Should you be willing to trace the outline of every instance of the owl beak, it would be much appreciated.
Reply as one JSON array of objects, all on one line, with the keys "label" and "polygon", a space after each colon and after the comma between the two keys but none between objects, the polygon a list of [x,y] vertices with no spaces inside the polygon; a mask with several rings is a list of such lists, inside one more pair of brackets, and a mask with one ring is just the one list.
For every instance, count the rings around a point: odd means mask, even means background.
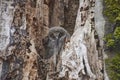
[{"label": "owl beak", "polygon": [[57,47],[59,44],[59,39],[57,37]]},{"label": "owl beak", "polygon": [[56,38],[58,41],[58,36]]}]

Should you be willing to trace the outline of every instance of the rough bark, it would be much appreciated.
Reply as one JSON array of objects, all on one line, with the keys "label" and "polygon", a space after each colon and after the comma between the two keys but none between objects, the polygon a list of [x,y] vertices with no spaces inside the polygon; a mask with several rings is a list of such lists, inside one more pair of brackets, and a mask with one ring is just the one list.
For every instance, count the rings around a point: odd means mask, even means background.
[{"label": "rough bark", "polygon": [[[8,0],[0,0],[0,80],[70,80],[74,79],[79,80],[103,80],[104,78],[104,73],[103,50],[103,46],[102,37],[100,37],[101,32],[98,32],[98,29],[96,29],[96,22],[95,24],[96,19],[94,15],[95,15],[95,0]],[[64,49],[61,54],[57,60],[59,60],[55,66],[54,62],[54,58],[56,58],[56,56],[54,56],[49,59],[44,59],[44,50],[45,50],[42,44],[42,39],[47,35],[48,31],[48,27],[52,27],[55,26],[61,26],[68,30],[71,34],[73,34],[69,42],[67,42]],[[96,0],[97,3],[98,0]]]},{"label": "rough bark", "polygon": [[[55,70],[53,71],[54,73],[50,72],[51,73],[47,75],[50,76],[46,79],[55,79],[55,72],[60,72],[58,74],[58,78],[61,78],[69,80],[73,79],[78,80],[102,80],[106,79],[103,77],[106,76],[105,70],[104,68],[103,51],[103,40],[102,42],[103,35],[102,31],[105,32],[102,30],[103,28],[104,27],[100,27],[102,28],[100,33],[98,30],[99,25],[102,25],[100,24],[99,24],[98,20],[96,20],[95,16],[95,0],[80,0],[79,3],[79,7],[76,21],[75,30],[69,42],[66,44],[65,48],[61,54],[60,58],[60,62],[58,62],[57,70],[55,71]],[[97,17],[99,15],[97,14],[96,14]],[[97,22],[95,25],[95,21]],[[96,2],[98,3],[97,0]],[[99,33],[98,35],[98,31]],[[59,69],[60,68],[62,69]]]},{"label": "rough bark", "polygon": [[70,31],[68,32],[72,35],[74,31],[75,22],[77,14],[77,12],[79,5],[79,0],[50,0],[49,3],[49,24],[50,22],[49,27],[60,26],[64,27],[67,31]]},{"label": "rough bark", "polygon": [[[40,70],[42,66],[39,61],[41,61],[42,54],[41,54],[43,50],[42,45],[42,39],[47,33],[47,28],[49,24],[48,21],[47,16],[48,18],[48,10],[45,9],[49,7],[43,2],[45,1],[41,0],[21,0],[23,1],[17,0],[0,0],[0,41],[0,63],[1,61],[0,68],[1,73],[0,76],[1,80],[36,80],[40,79],[43,80],[44,77],[40,78],[40,73],[44,73]],[[44,13],[46,14],[43,14]]]},{"label": "rough bark", "polygon": [[[82,80],[95,80],[95,79],[99,80],[103,80],[105,75],[104,74],[104,68],[103,51],[103,44],[102,37],[103,39],[103,34],[101,33],[103,30],[100,33],[98,30],[99,25],[97,24],[99,23],[96,19],[94,15],[95,11],[95,0],[80,0],[79,3],[79,7],[76,21],[75,30],[70,40],[71,41],[66,44],[65,48],[61,54],[60,62],[58,62],[57,70],[53,70],[49,72],[51,73],[48,72],[48,76],[50,76],[46,78],[49,80],[50,79],[54,79],[56,74],[55,72],[59,72],[58,75],[59,77],[57,78],[61,78],[69,80],[73,79]],[[95,24],[95,21],[98,22],[98,23]],[[59,70],[60,67],[63,70]],[[98,3],[97,0],[96,2]],[[99,34],[97,33],[99,32]],[[53,62],[52,60],[51,62]]]},{"label": "rough bark", "polygon": [[86,80],[95,80],[95,79],[99,80],[103,80],[103,73],[102,71],[104,70],[103,65],[103,61],[101,49],[99,53],[99,47],[101,47],[99,42],[99,38],[97,33],[95,29],[95,20],[94,15],[95,1],[93,0],[80,0],[79,3],[79,7],[76,21],[75,30],[71,38],[70,42],[67,43],[67,48],[63,51],[62,56],[62,68],[63,68],[62,72],[60,72],[59,76],[62,77],[64,77],[66,72],[68,72],[68,77],[69,79]]},{"label": "rough bark", "polygon": [[50,22],[49,27],[59,26],[63,26],[64,24],[64,0],[50,0],[49,6],[50,8],[49,12],[50,10],[50,16],[49,14],[50,19],[49,20]]}]

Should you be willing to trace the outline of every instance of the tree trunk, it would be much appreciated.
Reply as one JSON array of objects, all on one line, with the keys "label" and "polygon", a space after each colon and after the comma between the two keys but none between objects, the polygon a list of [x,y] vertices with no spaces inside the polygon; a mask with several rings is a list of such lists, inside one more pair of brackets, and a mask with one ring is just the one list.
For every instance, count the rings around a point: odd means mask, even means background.
[{"label": "tree trunk", "polygon": [[[44,76],[40,76],[38,75],[43,74],[42,70],[40,68],[42,67],[39,61],[41,61],[42,55],[43,51],[44,52],[42,44],[42,39],[47,33],[48,25],[49,25],[47,17],[48,17],[48,6],[44,4],[43,5],[44,1],[42,0],[13,0],[0,0],[0,63],[1,61],[0,68],[0,76],[1,80],[40,80],[38,79],[43,80]],[[43,14],[44,13],[46,14]]]},{"label": "tree trunk", "polygon": [[[103,33],[101,37],[101,32],[97,31],[101,28],[98,28],[97,21],[98,23],[96,16],[98,16],[98,13],[96,13],[96,9],[95,5],[97,5],[96,3],[100,2],[100,0],[45,0],[0,0],[0,80],[62,80],[73,80],[71,79],[80,80],[104,80],[105,72],[104,66],[103,51],[103,41],[102,39],[104,35]],[[53,27],[54,26],[61,26],[68,30],[72,36],[69,42],[67,42],[64,49],[59,57],[58,62],[55,66],[53,63],[55,61],[51,58],[52,59],[44,59],[44,56],[45,50],[42,44],[42,40],[48,33],[49,27]]]},{"label": "tree trunk", "polygon": [[74,79],[79,80],[103,80],[104,78],[104,73],[103,54],[103,49],[101,45],[100,47],[100,42],[99,35],[98,35],[96,30],[95,29],[95,19],[94,15],[95,11],[95,0],[79,0],[79,7],[76,22],[75,29],[73,34],[70,40],[71,41],[66,44],[66,47],[64,51],[63,50],[61,58],[62,60],[62,70],[59,75],[60,77],[64,77],[67,71],[68,75],[68,80]]}]

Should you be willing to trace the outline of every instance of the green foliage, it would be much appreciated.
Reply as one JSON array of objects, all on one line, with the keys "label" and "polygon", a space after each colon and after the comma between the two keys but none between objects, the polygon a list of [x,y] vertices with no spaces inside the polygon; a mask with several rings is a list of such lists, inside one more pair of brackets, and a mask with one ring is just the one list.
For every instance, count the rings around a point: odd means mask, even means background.
[{"label": "green foliage", "polygon": [[120,20],[120,0],[104,0],[105,6],[105,11],[104,12],[105,16],[107,16],[109,20],[109,21],[114,22],[117,20]]},{"label": "green foliage", "polygon": [[104,40],[107,41],[110,39],[112,39],[113,35],[114,34],[110,34],[106,35]]},{"label": "green foliage", "polygon": [[116,48],[116,49],[120,48],[120,27],[116,27],[116,28],[114,32],[114,33],[109,34],[105,36],[106,46],[109,48]]},{"label": "green foliage", "polygon": [[107,34],[105,38],[106,44],[107,47],[111,48],[115,47],[115,40],[113,38],[113,34],[108,34],[108,36]]},{"label": "green foliage", "polygon": [[120,13],[119,13],[115,20],[116,21],[120,21]]},{"label": "green foliage", "polygon": [[[108,21],[115,24],[114,27],[115,28],[113,32],[109,34],[108,33],[105,37],[106,46],[111,50],[111,49],[115,51],[119,51],[120,47],[120,0],[104,0],[105,5],[104,14],[108,19]],[[111,80],[120,80],[120,53],[119,53],[114,57],[106,60],[108,74]],[[111,25],[110,27],[112,27]]]},{"label": "green foliage", "polygon": [[116,28],[114,32],[114,36],[115,40],[120,40],[120,27],[116,27]]},{"label": "green foliage", "polygon": [[106,45],[108,48],[112,48],[116,49],[120,48],[119,45],[120,47],[120,0],[104,0],[105,6],[104,15],[107,17],[110,22],[115,23],[116,23],[117,26],[113,26],[116,27],[113,33],[111,33],[105,36]]},{"label": "green foliage", "polygon": [[108,73],[110,78],[112,79],[110,80],[119,80],[120,78],[120,54],[117,54],[116,56],[111,59],[107,59],[106,62],[108,67],[107,68]]},{"label": "green foliage", "polygon": [[107,42],[107,47],[115,47],[115,43],[114,39],[109,39]]}]

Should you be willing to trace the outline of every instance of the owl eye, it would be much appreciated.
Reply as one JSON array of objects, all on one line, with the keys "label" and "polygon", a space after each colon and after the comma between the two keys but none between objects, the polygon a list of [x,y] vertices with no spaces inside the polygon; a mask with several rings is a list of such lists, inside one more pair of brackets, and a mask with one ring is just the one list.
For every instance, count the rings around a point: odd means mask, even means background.
[{"label": "owl eye", "polygon": [[62,37],[63,35],[63,33],[61,33],[60,32],[59,37]]},{"label": "owl eye", "polygon": [[55,35],[53,33],[52,35],[51,33],[50,38],[55,39],[56,39]]}]

